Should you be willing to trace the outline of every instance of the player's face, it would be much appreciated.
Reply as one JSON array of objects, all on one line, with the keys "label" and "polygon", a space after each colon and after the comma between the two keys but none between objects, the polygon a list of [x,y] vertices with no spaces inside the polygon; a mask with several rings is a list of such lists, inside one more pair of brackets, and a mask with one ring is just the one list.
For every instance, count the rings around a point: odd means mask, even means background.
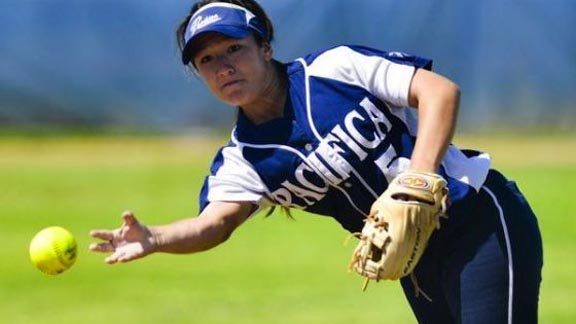
[{"label": "player's face", "polygon": [[245,107],[262,99],[266,95],[265,90],[271,67],[272,52],[270,46],[259,46],[252,35],[243,39],[233,39],[218,33],[207,33],[199,40],[200,48],[193,58],[197,70],[211,91],[221,100],[231,105]]}]

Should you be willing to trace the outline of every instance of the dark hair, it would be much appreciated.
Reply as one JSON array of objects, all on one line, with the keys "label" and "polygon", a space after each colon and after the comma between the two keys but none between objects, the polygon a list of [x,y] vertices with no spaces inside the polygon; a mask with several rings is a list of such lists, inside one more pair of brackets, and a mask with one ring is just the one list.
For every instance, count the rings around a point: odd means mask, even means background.
[{"label": "dark hair", "polygon": [[[254,33],[255,38],[258,45],[262,45],[264,43],[272,43],[274,35],[273,25],[263,8],[254,0],[199,0],[194,4],[185,18],[180,23],[176,31],[176,35],[179,48],[181,53],[183,51],[186,44],[184,39],[186,28],[190,19],[199,9],[208,4],[217,2],[234,4],[245,8],[254,14],[258,19],[264,23],[266,30],[267,39],[263,39],[260,35]],[[193,65],[192,60],[189,64]]]}]

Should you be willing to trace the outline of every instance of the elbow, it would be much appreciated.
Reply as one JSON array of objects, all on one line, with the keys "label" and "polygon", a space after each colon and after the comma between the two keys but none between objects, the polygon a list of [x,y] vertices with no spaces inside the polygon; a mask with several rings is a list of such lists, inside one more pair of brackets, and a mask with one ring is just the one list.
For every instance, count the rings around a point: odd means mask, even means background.
[{"label": "elbow", "polygon": [[459,87],[457,84],[453,83],[453,89],[454,107],[454,113],[457,114],[459,109],[461,92]]},{"label": "elbow", "polygon": [[457,84],[453,83],[452,84],[452,89],[453,95],[455,99],[455,102],[458,103],[460,102],[461,91],[459,86]]},{"label": "elbow", "polygon": [[456,83],[449,79],[438,74],[424,70],[418,69],[412,81],[409,92],[408,102],[410,106],[420,109],[422,106],[426,106],[430,104],[439,103],[443,105],[448,105],[453,104],[458,105],[460,98],[460,88]]},{"label": "elbow", "polygon": [[222,231],[219,241],[219,244],[221,244],[229,240],[232,235],[234,231],[234,229],[228,229],[230,230],[226,230]]},{"label": "elbow", "polygon": [[[203,250],[209,249],[225,242],[229,239],[234,231],[245,221],[248,216],[248,211],[251,205],[247,204],[243,206],[237,203],[219,202],[214,203],[210,203],[206,209],[196,218],[198,227],[197,227],[202,245]],[[244,209],[239,208],[244,206]]]},{"label": "elbow", "polygon": [[229,218],[224,218],[220,221],[219,225],[220,229],[219,241],[218,244],[221,244],[229,240],[229,239],[240,224],[232,217],[227,217]]},{"label": "elbow", "polygon": [[446,98],[455,102],[458,103],[460,100],[461,91],[459,86],[457,84],[450,80],[446,80],[444,87],[444,91]]},{"label": "elbow", "polygon": [[457,114],[459,108],[461,92],[459,86],[455,83],[451,81],[446,81],[441,91],[442,95],[439,95],[440,105],[445,108],[450,110]]}]

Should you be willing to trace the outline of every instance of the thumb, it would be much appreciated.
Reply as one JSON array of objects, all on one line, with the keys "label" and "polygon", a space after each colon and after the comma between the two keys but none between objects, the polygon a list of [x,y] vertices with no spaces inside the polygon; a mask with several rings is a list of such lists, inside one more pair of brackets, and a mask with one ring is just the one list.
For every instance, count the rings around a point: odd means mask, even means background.
[{"label": "thumb", "polygon": [[138,221],[134,215],[131,211],[125,211],[122,215],[123,221],[126,226],[130,226],[134,225],[138,223]]}]

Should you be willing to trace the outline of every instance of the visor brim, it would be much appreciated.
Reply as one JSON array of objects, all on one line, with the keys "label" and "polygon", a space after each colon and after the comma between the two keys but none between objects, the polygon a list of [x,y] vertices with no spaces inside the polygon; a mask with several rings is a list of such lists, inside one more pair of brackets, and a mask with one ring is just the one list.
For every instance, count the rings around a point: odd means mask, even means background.
[{"label": "visor brim", "polygon": [[245,26],[221,25],[213,24],[215,25],[210,25],[194,34],[188,41],[182,51],[182,63],[186,65],[191,62],[200,45],[197,41],[199,37],[197,36],[204,34],[208,32],[214,32],[222,34],[225,36],[236,39],[242,39],[247,37],[253,32]]}]

